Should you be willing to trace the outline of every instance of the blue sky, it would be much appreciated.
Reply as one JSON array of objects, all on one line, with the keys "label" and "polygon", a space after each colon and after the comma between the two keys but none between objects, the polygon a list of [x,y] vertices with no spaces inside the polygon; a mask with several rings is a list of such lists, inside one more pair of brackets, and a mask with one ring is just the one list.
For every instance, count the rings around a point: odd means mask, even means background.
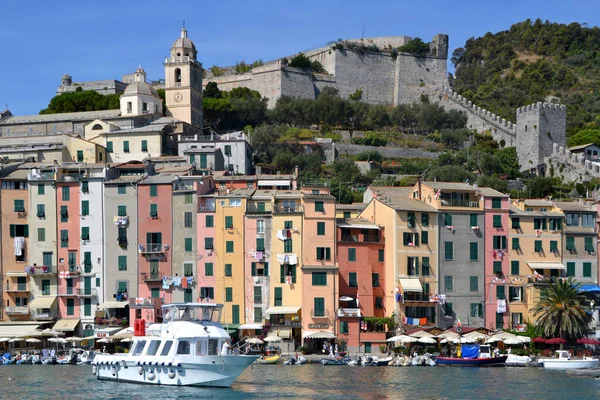
[{"label": "blue sky", "polygon": [[5,103],[14,115],[36,114],[45,107],[53,96],[63,74],[68,72],[75,81],[111,79],[120,79],[121,75],[133,72],[139,64],[146,70],[149,79],[157,80],[165,75],[162,64],[185,19],[189,35],[196,45],[199,59],[206,68],[215,65],[227,66],[243,60],[249,62],[260,58],[265,61],[318,47],[338,38],[360,38],[364,32],[364,37],[407,35],[428,41],[437,33],[449,34],[451,49],[462,46],[468,38],[508,29],[514,23],[530,18],[564,23],[577,22],[600,26],[600,2],[593,0],[570,1],[488,0],[473,1],[383,0],[350,0],[206,1],[202,0],[166,1],[72,1],[23,0],[3,2],[0,18],[1,57],[0,70],[0,109],[5,109]]}]

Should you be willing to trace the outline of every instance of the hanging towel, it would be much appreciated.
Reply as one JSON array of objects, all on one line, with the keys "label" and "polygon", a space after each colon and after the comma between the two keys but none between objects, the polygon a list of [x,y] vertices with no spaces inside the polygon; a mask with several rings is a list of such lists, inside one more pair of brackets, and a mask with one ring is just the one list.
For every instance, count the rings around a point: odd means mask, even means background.
[{"label": "hanging towel", "polygon": [[289,229],[287,229],[286,232],[286,236],[288,239],[292,237],[292,231]]},{"label": "hanging towel", "polygon": [[25,244],[24,237],[15,237],[14,240],[14,255],[17,256],[22,256],[23,252],[24,244]]},{"label": "hanging towel", "polygon": [[288,257],[288,263],[291,265],[297,265],[298,263],[298,258],[296,254],[292,254],[288,256],[285,257]]},{"label": "hanging towel", "polygon": [[188,280],[187,278],[183,278],[181,282],[181,285],[183,289],[186,289],[188,286]]},{"label": "hanging towel", "polygon": [[277,256],[279,264],[284,264],[285,260],[285,255],[278,254]]},{"label": "hanging towel", "polygon": [[189,276],[191,277],[187,277],[187,283],[188,285],[192,285],[193,283],[193,277]]},{"label": "hanging towel", "polygon": [[277,233],[277,238],[282,241],[285,241],[286,239],[286,237],[283,230],[278,230]]},{"label": "hanging towel", "polygon": [[177,287],[181,286],[182,281],[181,277],[175,276],[177,277],[173,277],[173,285]]},{"label": "hanging towel", "polygon": [[119,218],[118,216],[114,216],[113,221],[115,224],[118,224]]},{"label": "hanging towel", "polygon": [[396,293],[395,298],[396,298],[396,302],[399,303],[400,303],[402,299],[402,295],[400,293]]},{"label": "hanging towel", "polygon": [[506,311],[506,301],[503,299],[498,299],[497,302],[497,313],[505,313]]},{"label": "hanging towel", "polygon": [[255,258],[258,260],[260,260],[264,258],[264,253],[261,251],[255,253]]},{"label": "hanging towel", "polygon": [[288,276],[290,275],[286,276],[286,282],[288,285],[292,284],[292,276]]},{"label": "hanging towel", "polygon": [[288,256],[287,253],[284,257],[284,264],[290,264],[289,254]]},{"label": "hanging towel", "polygon": [[420,319],[418,318],[413,318],[412,321],[412,325],[415,326],[419,326],[420,324]]},{"label": "hanging towel", "polygon": [[419,319],[419,323],[422,327],[423,326],[427,324],[427,318],[421,318]]},{"label": "hanging towel", "polygon": [[408,324],[407,321],[407,317],[402,317],[402,323],[406,325]]}]

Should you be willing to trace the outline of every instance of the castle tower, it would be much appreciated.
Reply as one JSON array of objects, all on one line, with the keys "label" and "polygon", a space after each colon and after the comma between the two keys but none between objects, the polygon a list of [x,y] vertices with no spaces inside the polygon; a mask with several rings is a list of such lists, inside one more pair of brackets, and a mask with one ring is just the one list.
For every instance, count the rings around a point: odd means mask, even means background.
[{"label": "castle tower", "polygon": [[202,107],[202,65],[196,60],[197,52],[193,43],[187,36],[187,30],[183,28],[179,37],[173,44],[170,53],[170,57],[165,59],[165,95],[167,110],[167,115],[186,122],[198,127],[202,127],[203,122]]},{"label": "castle tower", "polygon": [[449,44],[448,39],[448,35],[444,34],[436,34],[430,44],[430,48],[434,56],[438,58],[446,60],[448,56],[448,46]]},{"label": "castle tower", "polygon": [[516,145],[517,153],[521,170],[527,170],[531,171],[544,163],[544,159],[552,154],[553,146],[553,142],[564,147],[566,143],[566,106],[557,104],[553,104],[538,102],[538,103],[522,107],[517,109],[516,122]]}]

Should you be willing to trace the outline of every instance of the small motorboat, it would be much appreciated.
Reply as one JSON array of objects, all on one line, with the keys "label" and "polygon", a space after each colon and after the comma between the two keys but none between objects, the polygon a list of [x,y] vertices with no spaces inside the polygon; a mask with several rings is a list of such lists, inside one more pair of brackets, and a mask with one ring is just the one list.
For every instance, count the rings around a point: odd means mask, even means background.
[{"label": "small motorboat", "polygon": [[377,366],[388,366],[393,359],[393,356],[388,356],[388,357],[380,359],[378,358],[373,361],[374,364],[372,365]]},{"label": "small motorboat", "polygon": [[542,366],[547,369],[557,369],[561,370],[574,369],[595,369],[599,368],[600,360],[594,358],[588,357],[584,357],[581,359],[571,359],[571,355],[568,351],[564,350],[557,350],[556,352],[557,358],[541,359],[537,362],[544,365]]},{"label": "small motorboat", "polygon": [[299,365],[306,364],[308,361],[308,359],[302,356],[298,356],[294,357],[291,357],[286,360],[283,364],[286,365]]},{"label": "small motorboat", "polygon": [[436,357],[435,361],[436,365],[474,366],[504,366],[508,356],[491,357],[491,348],[489,345],[469,344],[461,344],[461,351],[462,357]]},{"label": "small motorboat", "polygon": [[324,365],[348,365],[348,364],[351,360],[348,358],[335,359],[331,359],[325,358],[326,359],[322,359],[321,362]]},{"label": "small motorboat", "polygon": [[271,356],[263,356],[256,360],[257,365],[258,364],[265,364],[270,365],[279,363],[281,357],[278,355],[273,355]]},{"label": "small motorboat", "polygon": [[411,365],[414,366],[435,366],[436,364],[435,360],[432,359],[430,354],[425,354],[421,356],[417,356],[412,359]]},{"label": "small motorboat", "polygon": [[527,366],[533,362],[532,358],[528,356],[520,356],[513,354],[509,354],[506,361],[506,365],[509,366]]}]

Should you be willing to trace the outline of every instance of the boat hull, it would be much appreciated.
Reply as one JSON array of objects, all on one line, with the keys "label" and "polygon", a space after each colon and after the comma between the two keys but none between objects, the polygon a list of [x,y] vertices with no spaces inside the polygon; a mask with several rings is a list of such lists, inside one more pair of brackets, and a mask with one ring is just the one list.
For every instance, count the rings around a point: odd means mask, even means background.
[{"label": "boat hull", "polygon": [[446,365],[469,366],[504,366],[508,356],[500,356],[502,357],[481,358],[467,359],[457,358],[441,357],[437,357],[435,360],[436,365]]},{"label": "boat hull", "polygon": [[539,363],[542,363],[544,368],[549,369],[565,370],[570,369],[595,369],[599,368],[600,363],[600,359],[592,359],[572,360],[550,359],[539,360]]},{"label": "boat hull", "polygon": [[93,362],[97,379],[102,380],[172,386],[194,386],[229,387],[246,368],[256,360],[259,356],[247,356],[205,356],[199,357],[193,362],[186,362],[170,365],[158,362],[154,363],[143,362],[142,365],[138,365],[139,360],[124,360],[128,357],[110,356],[96,357]]}]

